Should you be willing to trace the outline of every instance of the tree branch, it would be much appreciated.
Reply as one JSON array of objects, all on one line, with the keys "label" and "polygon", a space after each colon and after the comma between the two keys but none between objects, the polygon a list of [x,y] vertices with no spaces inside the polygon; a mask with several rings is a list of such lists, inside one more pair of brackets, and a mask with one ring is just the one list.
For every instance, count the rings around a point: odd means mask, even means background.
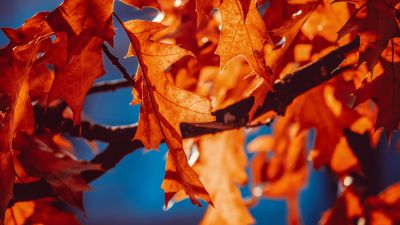
[{"label": "tree branch", "polygon": [[114,91],[120,88],[130,87],[131,86],[131,82],[127,80],[112,80],[110,81],[106,81],[97,83],[94,85],[92,87],[88,92],[88,94],[93,94],[103,92]]},{"label": "tree branch", "polygon": [[102,47],[102,49],[105,54],[109,59],[112,63],[114,65],[118,68],[121,73],[124,79],[125,78],[129,82],[132,87],[134,87],[135,82],[133,79],[129,74],[126,69],[119,61],[118,57],[114,56],[109,50],[105,44],[103,44]]},{"label": "tree branch", "polygon": [[[338,68],[345,58],[346,54],[359,47],[359,37],[348,44],[337,49],[313,63],[307,65],[293,73],[288,75],[283,79],[273,85],[273,90],[268,93],[265,99],[264,104],[257,109],[256,114],[259,115],[271,110],[275,111],[280,114],[284,114],[287,106],[292,102],[294,98],[336,76],[343,70],[349,67]],[[52,129],[68,133],[72,135],[84,137],[90,140],[95,139],[105,141],[110,143],[106,149],[90,161],[93,163],[99,163],[105,171],[87,171],[82,174],[86,181],[90,182],[96,179],[112,168],[127,155],[144,146],[139,140],[131,141],[136,131],[136,125],[125,127],[107,127],[96,125],[92,125],[88,122],[82,122],[87,125],[81,125],[81,132],[79,132],[71,125],[62,125],[73,122],[62,118],[55,122],[52,118],[61,118],[50,114],[50,123],[42,118],[38,118],[37,122],[48,129]],[[195,124],[181,123],[181,129],[183,138],[194,137],[205,134],[209,134],[231,129],[236,129],[248,125],[248,114],[254,103],[254,99],[250,97],[215,112],[216,122]],[[14,190],[14,196],[10,204],[11,206],[16,202],[33,200],[49,196],[56,196],[48,183],[42,179],[40,181],[15,185]],[[46,113],[54,112],[50,110]],[[40,117],[45,115],[36,115]]]}]

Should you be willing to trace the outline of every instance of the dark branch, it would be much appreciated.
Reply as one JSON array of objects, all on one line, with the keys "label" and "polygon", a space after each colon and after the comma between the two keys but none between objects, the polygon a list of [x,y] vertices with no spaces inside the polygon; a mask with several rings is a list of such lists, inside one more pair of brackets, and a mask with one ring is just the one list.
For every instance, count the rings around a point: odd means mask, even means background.
[{"label": "dark branch", "polygon": [[103,92],[114,91],[120,88],[131,87],[131,82],[127,80],[112,80],[110,81],[106,81],[97,83],[94,85],[92,87],[88,92],[88,94],[92,94],[99,93]]},{"label": "dark branch", "polygon": [[[282,114],[285,112],[287,106],[298,96],[311,89],[336,76],[348,67],[338,68],[345,58],[345,54],[357,49],[359,45],[359,37],[350,43],[333,51],[319,60],[304,67],[293,73],[288,75],[282,80],[273,85],[273,89],[267,95],[263,105],[259,107],[256,113],[260,115],[265,112],[272,110]],[[96,179],[113,167],[128,154],[144,146],[139,140],[131,141],[136,131],[136,125],[125,127],[107,127],[96,125],[92,125],[88,122],[84,122],[81,126],[81,132],[72,126],[72,121],[52,115],[46,118],[58,118],[60,121],[53,121],[49,123],[42,118],[38,118],[39,126],[43,126],[48,129],[65,132],[76,136],[80,136],[91,140],[95,139],[105,141],[110,143],[108,147],[94,158],[91,162],[100,164],[105,171],[87,171],[82,174],[86,181],[90,182]],[[216,121],[211,123],[191,124],[183,123],[181,127],[183,138],[191,137],[244,127],[248,125],[248,114],[253,104],[254,100],[250,97],[215,112],[216,117]],[[21,201],[27,201],[55,195],[50,186],[44,179],[36,182],[21,184],[16,184],[14,190],[14,197],[9,205]],[[55,128],[53,122],[59,126]],[[34,115],[42,117],[47,115]],[[54,112],[50,109],[47,113]]]},{"label": "dark branch", "polygon": [[111,143],[123,136],[128,141],[127,137],[133,137],[136,131],[137,125],[138,124],[134,124],[122,126],[105,126],[94,124],[88,121],[82,121],[79,126],[74,126],[72,119],[63,119],[59,131],[60,132],[66,133],[72,136],[85,138],[85,139],[90,141],[92,140],[96,140]]},{"label": "dark branch", "polygon": [[109,59],[112,63],[114,65],[118,68],[121,73],[124,79],[125,78],[129,82],[132,87],[134,87],[135,82],[131,76],[129,74],[124,66],[120,63],[118,58],[111,53],[105,44],[103,44],[102,47],[102,49],[105,54]]},{"label": "dark branch", "polygon": [[[359,47],[360,40],[356,37],[352,42],[337,49],[315,62],[309,64],[303,67],[291,74],[286,75],[284,78],[273,85],[273,90],[267,93],[265,100],[261,106],[257,110],[254,116],[255,118],[269,111],[274,111],[281,115],[285,113],[287,107],[296,97],[317,86],[331,79],[336,76],[342,71],[349,68],[348,66],[341,68],[338,66],[346,59],[346,54]],[[216,118],[215,122],[195,124],[183,123],[181,125],[182,133],[184,137],[193,137],[205,134],[215,133],[225,130],[234,129],[248,125],[248,115],[253,105],[254,100],[253,97],[249,97],[215,112]]]}]

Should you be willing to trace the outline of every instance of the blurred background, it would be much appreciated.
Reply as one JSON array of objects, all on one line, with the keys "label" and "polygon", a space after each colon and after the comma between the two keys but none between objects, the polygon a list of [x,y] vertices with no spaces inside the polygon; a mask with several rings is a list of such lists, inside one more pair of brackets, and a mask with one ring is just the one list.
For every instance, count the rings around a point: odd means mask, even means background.
[{"label": "blurred background", "polygon": [[[84,199],[84,205],[86,209],[86,216],[81,215],[80,219],[83,224],[93,225],[102,224],[198,224],[206,210],[206,206],[199,208],[191,204],[189,200],[185,200],[176,204],[166,212],[163,208],[164,194],[160,187],[164,176],[166,147],[162,145],[158,152],[139,150],[128,156],[115,168],[91,184],[93,190],[86,193]],[[84,118],[99,124],[112,125],[121,125],[138,122],[139,106],[130,106],[129,104],[132,99],[131,91],[128,87],[113,92],[91,95],[85,99]],[[303,224],[316,224],[324,211],[331,207],[335,200],[338,185],[325,169],[315,170],[309,164],[309,183],[301,193],[299,203]],[[0,0],[0,27],[17,28],[36,13],[42,11],[51,11],[60,4],[62,0],[42,0],[38,1],[14,0]],[[397,132],[392,138],[392,146],[388,147],[385,140],[380,140],[379,160],[380,186],[383,188],[395,182],[400,180],[400,156],[396,150],[396,144],[399,137]],[[286,216],[287,210],[285,201],[281,199],[264,199],[250,211],[258,224],[267,224],[282,225],[286,224]],[[111,51],[117,56],[132,75],[138,66],[135,58],[124,59],[129,42],[121,27],[118,23],[113,23],[117,30],[114,40],[115,46]],[[157,12],[151,9],[140,11],[116,1],[115,10],[123,20],[138,19],[151,20],[156,16]],[[92,158],[94,154],[83,141],[75,140],[73,142],[80,158],[88,160]],[[120,74],[105,57],[104,60],[107,73],[99,81],[121,78]],[[249,142],[258,135],[271,133],[270,128],[265,127],[247,136]],[[0,37],[0,46],[3,47],[9,42],[1,32]],[[247,188],[242,188],[243,197],[249,196],[251,191]],[[101,143],[96,143],[101,151],[106,146]],[[250,160],[252,155],[248,154]]]}]

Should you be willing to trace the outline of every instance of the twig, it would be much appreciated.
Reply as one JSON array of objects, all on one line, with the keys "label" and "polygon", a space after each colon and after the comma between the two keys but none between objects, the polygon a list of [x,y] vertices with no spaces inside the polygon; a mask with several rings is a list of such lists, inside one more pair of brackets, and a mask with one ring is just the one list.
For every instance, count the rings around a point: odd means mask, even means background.
[{"label": "twig", "polygon": [[[340,71],[347,68],[338,69],[338,66],[343,62],[346,53],[356,49],[359,45],[359,37],[350,43],[335,50],[314,63],[308,65],[291,74],[287,75],[282,81],[274,84],[273,91],[269,92],[266,97],[264,103],[257,111],[260,115],[264,112],[272,110],[282,114],[285,112],[286,108],[296,97],[309,90],[338,75]],[[95,157],[91,162],[101,164],[104,171],[87,171],[82,174],[86,181],[91,182],[112,168],[127,155],[144,146],[141,142],[136,140],[132,142],[131,140],[137,130],[135,125],[129,127],[117,129],[89,124],[86,133],[82,132],[88,139],[97,139],[110,142],[109,146],[102,152]],[[183,138],[199,136],[205,134],[209,134],[242,127],[247,126],[248,122],[248,114],[253,104],[254,100],[250,97],[216,112],[216,121],[211,123],[195,124],[191,124],[183,123],[181,127]],[[16,184],[14,190],[14,196],[9,205],[13,205],[15,202],[32,200],[55,195],[48,183],[44,180],[34,182],[21,184]],[[64,129],[54,127],[51,123],[44,123],[42,118],[42,123],[38,126],[47,126],[48,128],[61,130],[70,133],[75,134],[74,128],[66,126]],[[59,122],[54,122],[60,126],[66,121],[61,118]],[[56,115],[51,117],[58,118]],[[113,134],[115,131],[118,135]],[[226,118],[230,118],[229,122]]]},{"label": "twig", "polygon": [[118,58],[111,53],[105,44],[103,44],[102,47],[102,49],[105,54],[109,59],[112,63],[114,65],[118,68],[121,73],[124,79],[125,78],[129,82],[132,87],[134,87],[135,82],[131,76],[129,74],[124,66],[120,63]]},{"label": "twig", "polygon": [[93,94],[103,92],[114,91],[120,88],[130,87],[132,85],[130,81],[126,80],[121,80],[117,79],[119,80],[114,80],[101,82],[97,83],[94,85],[92,87],[88,92],[88,94]]},{"label": "twig", "polygon": [[133,134],[135,134],[137,127],[137,123],[133,124],[121,126],[105,126],[94,124],[88,121],[82,121],[80,125],[76,126],[73,125],[73,119],[63,119],[61,123],[60,129],[57,131],[61,132],[66,133],[72,136],[77,137],[81,137],[89,141],[96,140],[111,143],[116,140],[122,137],[126,140],[129,140],[128,137],[132,137]]}]

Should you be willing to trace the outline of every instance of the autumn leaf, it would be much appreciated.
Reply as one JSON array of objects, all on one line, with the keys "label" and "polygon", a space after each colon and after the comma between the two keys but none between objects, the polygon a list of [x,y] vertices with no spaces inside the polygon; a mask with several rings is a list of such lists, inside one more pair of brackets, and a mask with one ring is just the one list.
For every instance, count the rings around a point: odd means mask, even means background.
[{"label": "autumn leaf", "polygon": [[208,67],[201,71],[196,92],[196,93],[215,99],[213,106],[216,110],[221,109],[247,97],[255,89],[262,79],[253,73],[252,77],[247,75],[252,74],[252,70],[244,58],[236,58],[229,62],[227,68],[221,72],[218,66]]},{"label": "autumn leaf", "polygon": [[289,55],[293,53],[293,45],[298,44],[294,42],[301,29],[304,29],[305,25],[310,17],[316,9],[319,4],[316,2],[310,2],[306,4],[296,5],[289,5],[285,7],[290,7],[291,10],[296,9],[297,11],[279,27],[271,31],[272,35],[281,38],[279,43],[277,43],[274,50],[270,53],[268,58],[267,63],[271,68],[274,74],[274,79],[278,79],[284,67],[293,59]]},{"label": "autumn leaf", "polygon": [[191,91],[195,91],[200,73],[203,68],[209,66],[219,66],[219,56],[214,53],[217,46],[220,30],[218,29],[220,14],[216,11],[209,16],[204,23],[197,25],[198,17],[196,13],[196,1],[187,1],[178,6],[179,7],[170,8],[163,3],[163,13],[164,17],[160,22],[168,26],[167,28],[153,36],[156,41],[168,43],[179,43],[181,47],[191,51],[197,58],[186,57],[173,64],[167,72],[167,76],[171,82],[173,82],[175,86]]},{"label": "autumn leaf", "polygon": [[352,186],[346,187],[341,195],[337,200],[333,207],[326,212],[324,214],[320,221],[320,225],[349,224],[353,224],[354,221],[368,221],[368,224],[374,225],[389,224],[394,224],[400,220],[400,212],[399,208],[400,204],[400,198],[399,194],[400,186],[398,182],[388,187],[377,195],[371,195],[364,198],[357,186]]},{"label": "autumn leaf", "polygon": [[400,209],[399,211],[400,203],[400,183],[396,183],[383,190],[378,196],[372,196],[366,199],[366,216],[370,221],[370,225],[389,224],[394,224],[400,220]]},{"label": "autumn leaf", "polygon": [[[333,44],[335,43],[337,38],[335,34],[338,30],[340,30],[349,18],[351,14],[348,3],[346,2],[332,4],[332,1],[328,0],[322,0],[318,5],[318,6],[307,21],[302,28],[303,34],[311,40],[319,36],[332,43]],[[348,42],[351,40],[351,36],[347,38],[342,38],[339,43],[343,44]],[[317,42],[314,43],[317,45]]]},{"label": "autumn leaf", "polygon": [[96,79],[105,73],[103,66],[101,49],[103,40],[97,37],[92,37],[79,53],[68,57],[68,49],[72,49],[67,46],[67,37],[60,32],[51,49],[47,53],[48,61],[55,65],[55,75],[54,80],[48,95],[48,103],[49,103],[56,99],[62,98],[68,103],[72,110],[75,124],[79,124],[81,117],[81,113],[85,97],[88,91]]},{"label": "autumn leaf", "polygon": [[16,137],[16,149],[21,151],[18,158],[28,175],[33,177],[42,178],[49,182],[56,194],[63,200],[75,207],[83,211],[84,211],[82,200],[83,192],[90,190],[90,187],[81,175],[82,172],[92,170],[101,170],[100,165],[88,163],[84,161],[79,161],[74,159],[67,155],[65,155],[60,152],[55,152],[50,146],[36,138],[25,135],[21,135]]},{"label": "autumn leaf", "polygon": [[71,107],[73,111],[75,124],[79,123],[83,102],[87,92],[94,82],[95,79],[104,74],[101,51],[101,44],[105,40],[112,45],[113,43],[114,29],[112,24],[113,0],[100,1],[100,0],[67,0],[46,17],[46,21],[53,31],[56,33],[57,39],[51,51],[47,55],[48,61],[56,66],[55,78],[51,90],[50,90],[48,103],[58,98],[63,98]]},{"label": "autumn leaf", "polygon": [[263,15],[263,19],[266,26],[269,31],[276,29],[283,26],[286,23],[293,19],[297,20],[297,16],[304,14],[302,7],[310,3],[315,5],[316,1],[289,1],[273,0],[269,0],[269,6]]},{"label": "autumn leaf", "polygon": [[16,203],[15,205],[7,210],[6,223],[10,225],[31,224],[55,224],[76,225],[80,224],[72,212],[68,212],[68,211],[59,206],[59,201],[48,198],[33,201]]},{"label": "autumn leaf", "polygon": [[[211,196],[213,196],[214,207],[209,206],[203,219],[200,223],[204,225],[211,224],[253,224],[254,220],[249,212],[241,195],[239,185],[244,185],[247,181],[247,175],[245,171],[247,160],[244,149],[244,132],[241,130],[222,132],[221,134],[203,136],[199,142],[199,147],[200,157],[198,161],[194,166],[207,186]],[[235,142],[230,140],[236,140]]]},{"label": "autumn leaf", "polygon": [[5,116],[1,121],[0,128],[0,136],[1,140],[0,151],[0,164],[1,174],[0,185],[3,191],[0,196],[0,223],[3,223],[5,212],[12,195],[14,180],[14,169],[12,157],[12,146],[14,134],[18,131],[24,131],[28,133],[33,133],[34,129],[33,112],[29,94],[30,88],[29,83],[36,78],[32,72],[38,72],[36,69],[43,67],[43,63],[38,62],[37,54],[43,51],[48,45],[48,39],[44,38],[35,43],[30,43],[23,45],[14,47],[11,42],[7,47],[0,50],[0,91],[6,95],[8,100],[8,109]]},{"label": "autumn leaf", "polygon": [[[98,37],[105,40],[112,45],[113,43],[114,29],[112,23],[112,17],[114,0],[65,0],[61,5],[47,16],[46,21],[50,26],[54,32],[65,32],[68,37],[68,47],[75,47],[80,45],[85,46],[85,42],[89,40],[94,36]],[[87,35],[90,39],[86,39]]]},{"label": "autumn leaf", "polygon": [[307,131],[300,131],[299,123],[293,122],[290,117],[284,117],[278,119],[275,125],[274,136],[259,136],[248,144],[248,148],[250,152],[256,153],[252,160],[251,164],[253,184],[252,189],[252,193],[255,198],[265,197],[270,198],[286,198],[288,209],[288,224],[301,224],[298,205],[298,197],[300,192],[305,186],[307,178],[307,168],[305,151],[306,149]]},{"label": "autumn leaf", "polygon": [[14,225],[25,224],[30,216],[34,213],[35,202],[22,202],[21,203],[17,203],[12,207],[7,210],[5,219],[5,223],[7,224]]},{"label": "autumn leaf", "polygon": [[264,52],[264,45],[271,42],[262,19],[258,12],[254,1],[250,1],[249,8],[246,18],[240,0],[224,0],[218,8],[222,17],[221,33],[219,43],[216,52],[220,57],[220,66],[223,71],[227,63],[235,57],[242,55],[245,57],[255,72],[262,77],[271,85],[271,78],[272,74],[270,69],[266,64]]},{"label": "autumn leaf", "polygon": [[351,171],[355,171],[359,169],[358,161],[347,142],[343,133],[345,128],[351,129],[358,133],[363,133],[370,129],[372,125],[368,118],[364,117],[335,98],[333,86],[325,85],[314,89],[308,92],[299,98],[295,100],[288,110],[288,114],[298,119],[302,129],[307,128],[315,127],[317,132],[315,142],[315,146],[309,157],[313,160],[314,167],[319,168],[326,164],[335,172],[342,175]]},{"label": "autumn leaf", "polygon": [[211,204],[211,200],[207,192],[204,188],[197,175],[187,162],[187,158],[183,149],[180,127],[180,122],[206,122],[213,121],[214,117],[210,115],[211,109],[210,100],[187,91],[177,88],[165,77],[164,72],[169,66],[184,56],[191,55],[189,51],[181,48],[176,45],[153,42],[151,38],[154,34],[164,29],[164,25],[158,23],[135,20],[122,23],[130,38],[133,52],[138,58],[140,66],[137,73],[134,97],[140,99],[141,103],[141,108],[138,129],[135,135],[134,139],[139,139],[144,145],[146,149],[157,149],[163,138],[169,149],[166,167],[166,175],[162,185],[165,192],[165,204],[167,205],[169,201],[178,191],[183,190],[187,193],[194,204],[201,205],[195,196],[198,196]]},{"label": "autumn leaf", "polygon": [[[271,31],[271,35],[279,39],[274,48],[270,47],[270,51],[266,60],[267,65],[269,65],[273,73],[272,80],[274,81],[280,78],[280,76],[284,68],[289,62],[293,61],[293,57],[294,45],[296,45],[295,40],[304,24],[319,4],[315,2],[310,2],[306,4],[289,4],[285,1],[271,1],[271,7],[265,12],[264,18],[270,19],[265,21],[267,25],[270,24],[270,27],[276,28]],[[265,99],[266,94],[270,91],[270,86],[265,80],[255,89],[251,95],[254,96],[255,102],[250,112],[250,120],[256,119],[252,117],[260,105],[261,106]],[[293,12],[289,17],[282,21],[281,19],[282,13],[288,13]],[[279,16],[273,16],[277,14]],[[278,24],[282,24],[279,27]]]},{"label": "autumn leaf", "polygon": [[338,224],[349,225],[354,223],[352,222],[359,219],[363,214],[363,206],[360,197],[355,188],[349,187],[344,190],[339,197],[332,208],[325,212],[322,217],[319,223],[321,225],[334,225]]},{"label": "autumn leaf", "polygon": [[4,93],[10,100],[9,106],[10,108],[9,113],[13,114],[11,123],[13,123],[14,129],[18,130],[20,129],[29,133],[33,133],[33,114],[31,100],[29,94],[31,82],[35,82],[44,73],[48,76],[45,64],[38,55],[39,54],[45,52],[51,44],[49,38],[45,37],[30,43],[14,47],[12,42],[6,47],[0,50],[0,92]]},{"label": "autumn leaf", "polygon": [[366,62],[369,70],[372,71],[376,64],[377,64],[382,53],[386,48],[390,39],[395,37],[399,37],[400,33],[400,28],[396,21],[395,10],[395,6],[400,2],[397,0],[363,0],[359,1],[349,1],[354,4],[357,4],[358,7],[356,11],[338,32],[338,39],[352,32],[357,32],[361,35],[360,54],[359,63]]},{"label": "autumn leaf", "polygon": [[36,39],[49,35],[53,33],[53,31],[49,25],[45,22],[46,18],[49,14],[49,12],[41,12],[36,14],[25,22],[21,27],[17,29],[7,28],[1,28],[4,33],[11,41],[9,45],[13,46],[22,45],[26,44]]},{"label": "autumn leaf", "polygon": [[9,116],[6,119],[1,121],[0,134],[1,141],[0,148],[0,186],[1,190],[0,197],[0,224],[4,224],[3,223],[5,216],[5,212],[8,206],[8,204],[12,196],[14,181],[15,176],[11,150],[12,136],[11,120]]},{"label": "autumn leaf", "polygon": [[[75,124],[79,123],[82,106],[84,97],[96,78],[100,77],[104,72],[102,63],[101,46],[102,42],[105,40],[112,44],[114,32],[112,24],[113,0],[101,1],[83,1],[67,0],[53,11],[49,13],[45,12],[37,14],[25,22],[23,26],[15,30],[8,28],[3,28],[4,33],[11,39],[9,46],[21,45],[42,39],[56,33],[57,41],[43,53],[50,49],[45,58],[50,63],[55,64],[56,68],[55,79],[49,94],[48,103],[58,98],[62,98],[68,102],[73,109]],[[92,59],[88,61],[88,56]]]},{"label": "autumn leaf", "polygon": [[219,6],[220,4],[220,0],[196,0],[196,4],[197,20],[197,26],[200,26],[205,20],[209,14],[212,9]]},{"label": "autumn leaf", "polygon": [[400,62],[395,62],[391,63],[381,59],[382,70],[380,75],[377,71],[380,69],[377,65],[375,71],[373,78],[368,75],[365,77],[361,85],[355,94],[357,98],[355,104],[355,106],[369,99],[374,99],[379,107],[379,113],[375,124],[375,128],[384,127],[389,137],[390,137],[394,130],[398,130],[400,119],[400,82],[399,84],[400,76]]}]

